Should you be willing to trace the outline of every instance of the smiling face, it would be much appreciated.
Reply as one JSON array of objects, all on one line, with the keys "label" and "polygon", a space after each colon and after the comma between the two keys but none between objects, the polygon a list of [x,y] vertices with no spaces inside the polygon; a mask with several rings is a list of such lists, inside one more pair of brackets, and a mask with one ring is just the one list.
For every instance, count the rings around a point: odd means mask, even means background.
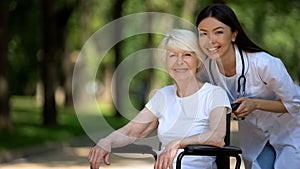
[{"label": "smiling face", "polygon": [[220,58],[224,58],[232,56],[236,56],[234,54],[234,50],[233,43],[235,40],[237,33],[238,32],[232,32],[230,27],[224,24],[216,19],[212,17],[209,17],[204,19],[200,22],[198,26],[199,36],[199,40],[200,46],[202,50],[209,58],[213,59]]},{"label": "smiling face", "polygon": [[169,49],[167,50],[166,63],[166,68],[168,73],[175,81],[179,81],[186,80],[190,78],[194,78],[197,71],[197,69],[199,66],[199,60],[194,52],[182,50]]}]

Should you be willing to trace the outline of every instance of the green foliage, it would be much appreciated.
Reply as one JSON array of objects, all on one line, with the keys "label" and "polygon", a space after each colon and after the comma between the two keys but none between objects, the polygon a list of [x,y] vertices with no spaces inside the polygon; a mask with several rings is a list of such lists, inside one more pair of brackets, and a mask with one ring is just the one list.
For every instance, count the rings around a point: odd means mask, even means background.
[{"label": "green foliage", "polygon": [[22,96],[14,96],[11,100],[12,108],[11,115],[14,126],[13,131],[9,133],[5,132],[0,132],[0,147],[0,151],[7,150],[16,149],[33,145],[42,144],[51,141],[59,141],[68,139],[77,136],[84,135],[84,132],[79,123],[76,115],[73,110],[69,110],[64,108],[59,108],[59,115],[58,119],[60,126],[53,128],[47,128],[42,126],[41,113],[41,107],[37,106],[36,101],[34,97]]},{"label": "green foliage", "polygon": [[120,129],[118,128],[122,127],[129,122],[129,119],[127,119],[123,117],[108,116],[104,116],[105,119],[108,123],[113,129]]},{"label": "green foliage", "polygon": [[[289,72],[296,81],[300,81],[300,40],[297,29],[300,27],[300,0],[291,0],[287,2],[284,0],[227,0],[229,6],[233,8],[241,22],[242,26],[251,39],[270,52],[275,56],[281,58],[286,66]],[[40,66],[39,61],[42,54],[42,46],[43,42],[42,31],[43,23],[42,18],[43,10],[41,5],[42,1],[34,0],[11,0],[9,6],[9,31],[10,39],[8,53],[9,54],[11,85],[12,95],[31,95],[35,94],[36,83],[41,79],[40,74]],[[46,128],[42,127],[42,108],[36,105],[34,97],[19,97],[14,96],[12,100],[11,116],[14,123],[14,129],[12,133],[8,133],[0,132],[0,151],[44,143],[49,141],[62,140],[84,134],[74,111],[60,107],[58,117],[59,126],[56,128]],[[87,1],[80,1],[80,4],[75,8],[67,25],[66,46],[67,53],[79,52],[87,40],[98,30],[113,20],[113,5],[115,1],[107,0],[89,0]],[[142,2],[138,0],[125,0],[123,7],[123,16],[141,12],[163,12],[182,17],[184,12],[191,12],[196,16],[198,12],[213,1],[205,0],[197,1],[197,6],[192,7],[196,9],[185,10],[183,9],[187,1],[177,0],[172,1],[158,0],[146,0]],[[132,80],[130,84],[130,98],[131,102],[137,109],[141,109],[144,103],[151,95],[154,90],[171,83],[165,72],[161,71],[155,71],[152,74],[148,69],[137,74]],[[137,51],[151,47],[157,47],[158,44],[162,37],[153,35],[151,46],[148,46],[148,35],[143,34],[130,37],[122,41],[122,60]],[[111,49],[98,67],[94,67],[90,69],[98,69],[97,81],[102,84],[105,79],[105,74],[109,69],[113,73],[115,58],[115,54]],[[113,109],[111,105],[104,108],[104,116],[110,125],[117,129],[129,121],[124,118],[117,118],[113,117]],[[58,7],[67,3],[73,3],[75,0],[61,0]],[[188,18],[192,24],[195,18]],[[149,86],[143,87],[145,83]],[[94,52],[90,55],[97,55]],[[140,97],[147,97],[143,99]]]},{"label": "green foliage", "polygon": [[[42,29],[41,20],[40,2],[35,0],[27,1],[20,1],[14,0],[10,2],[9,21],[10,40],[9,45],[9,52],[8,52],[11,69],[10,70],[12,86],[12,94],[33,94],[35,89],[35,84],[39,78],[39,72],[38,61],[37,56],[41,46],[42,40],[41,33]],[[22,83],[22,85],[19,84]]]},{"label": "green foliage", "polygon": [[[166,85],[170,84],[170,79],[167,73],[161,70],[149,69],[138,73],[131,81],[129,88],[129,95],[132,105],[138,110],[142,110],[144,107],[146,103],[152,96],[153,92],[154,92],[158,89]],[[151,86],[151,81],[150,81],[148,76],[149,76],[150,71],[153,71],[153,77],[149,77],[151,78],[156,77],[160,79],[154,84],[157,86]],[[148,87],[152,87],[151,89]]]},{"label": "green foliage", "polygon": [[297,29],[300,25],[300,1],[296,0],[292,0],[287,3],[283,0],[271,1],[273,0],[254,0],[250,1],[246,0],[240,0],[236,1],[230,1],[229,5],[233,8],[237,15],[242,25],[249,37],[255,42],[261,46],[272,54],[276,57],[280,58],[284,63],[292,77],[296,81],[300,81],[299,59],[300,61],[300,51],[298,47],[300,43],[300,41]]},{"label": "green foliage", "polygon": [[[48,142],[57,141],[63,141],[79,136],[85,135],[85,132],[81,126],[79,122],[76,114],[73,109],[68,108],[59,107],[58,112],[58,120],[59,126],[51,128],[43,127],[41,118],[41,107],[37,105],[36,101],[34,97],[22,96],[15,96],[11,98],[12,110],[11,114],[14,125],[13,131],[9,133],[5,132],[0,132],[0,152],[5,151],[22,148],[35,145],[40,145]],[[122,118],[117,118],[111,115],[110,108],[105,107],[101,110],[104,111],[106,115],[103,116],[109,124],[115,129],[119,128],[128,122],[128,119]]]},{"label": "green foliage", "polygon": [[[300,4],[298,0],[292,0],[288,3],[284,0],[279,0],[275,1],[269,0],[234,0],[226,2],[235,10],[244,28],[251,39],[278,57],[282,59],[295,79],[299,79],[300,73],[298,69],[299,65],[292,64],[300,59],[298,46],[300,42],[296,30],[299,26]],[[9,57],[11,68],[12,94],[34,94],[35,84],[40,78],[39,69],[39,63],[38,59],[41,53],[42,38],[42,23],[41,18],[42,14],[41,1],[31,0],[27,1],[13,0],[10,3],[10,16],[9,23],[11,36],[9,46]],[[68,23],[68,31],[66,45],[68,52],[80,51],[87,39],[103,26],[112,21],[113,15],[113,5],[115,1],[103,0],[99,1],[95,0],[80,1],[80,4],[75,8]],[[142,3],[137,0],[125,0],[123,6],[123,16],[140,12],[163,12],[175,15],[181,17],[186,1],[176,0],[171,2],[162,0],[146,0]],[[147,37],[142,35],[122,41],[123,47],[122,54],[123,58],[135,51],[145,48],[147,41]],[[111,68],[114,63],[114,53],[110,52],[101,64],[103,68]],[[201,1],[197,1],[194,14],[196,18],[197,13],[207,5],[213,1],[210,0],[205,0]],[[75,2],[74,0],[66,1],[61,0],[61,5]],[[194,23],[194,18],[189,18],[192,23]],[[103,75],[98,76],[101,80]],[[154,45],[158,44],[155,41]]]}]

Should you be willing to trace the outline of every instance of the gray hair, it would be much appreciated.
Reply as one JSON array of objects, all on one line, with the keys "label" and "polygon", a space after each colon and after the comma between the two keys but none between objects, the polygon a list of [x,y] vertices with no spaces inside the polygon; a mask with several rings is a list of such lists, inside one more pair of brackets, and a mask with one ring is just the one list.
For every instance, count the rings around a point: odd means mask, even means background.
[{"label": "gray hair", "polygon": [[198,37],[197,39],[197,34],[189,30],[179,29],[174,29],[171,31],[164,37],[159,46],[160,49],[168,50],[173,49],[188,51],[194,52],[196,55],[199,61],[199,70],[201,70],[203,66],[203,58],[205,58],[205,54],[201,51],[199,44]]}]

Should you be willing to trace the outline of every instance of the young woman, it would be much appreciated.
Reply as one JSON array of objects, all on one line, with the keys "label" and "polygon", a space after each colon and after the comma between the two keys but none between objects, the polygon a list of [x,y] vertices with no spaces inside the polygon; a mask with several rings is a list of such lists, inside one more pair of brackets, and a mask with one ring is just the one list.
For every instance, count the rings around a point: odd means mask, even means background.
[{"label": "young woman", "polygon": [[251,41],[244,32],[234,12],[227,6],[223,4],[214,4],[207,7],[201,11],[197,18],[196,24],[198,28],[200,49],[208,56],[204,60],[204,64],[208,69],[207,76],[209,81],[217,85],[222,87],[226,90],[231,102],[240,103],[238,109],[234,112],[237,117],[245,119],[239,121],[239,139],[240,145],[243,151],[243,158],[247,169],[271,169],[275,168],[281,169],[285,168],[294,169],[299,168],[300,164],[300,91],[299,86],[295,85],[292,79],[280,59],[274,57]]},{"label": "young woman", "polygon": [[[158,137],[162,145],[154,165],[154,169],[175,169],[176,161],[174,160],[178,154],[186,145],[195,144],[204,144],[213,145],[221,147],[224,146],[225,129],[226,121],[226,113],[230,112],[230,103],[226,92],[220,87],[214,86],[208,83],[203,83],[196,77],[196,73],[203,65],[200,59],[201,52],[198,44],[197,35],[191,31],[174,29],[162,41],[160,47],[161,54],[165,57],[165,63],[167,72],[174,81],[174,85],[167,86],[159,89],[146,105],[144,109],[132,120],[128,124],[99,141],[95,147],[91,149],[89,156],[89,161],[92,168],[97,169],[103,164],[109,164],[109,156],[112,148],[123,146],[134,142],[136,139],[144,137],[157,128]],[[208,157],[190,156],[183,159],[183,169],[197,169],[195,168],[210,169],[216,167],[214,157]]]}]

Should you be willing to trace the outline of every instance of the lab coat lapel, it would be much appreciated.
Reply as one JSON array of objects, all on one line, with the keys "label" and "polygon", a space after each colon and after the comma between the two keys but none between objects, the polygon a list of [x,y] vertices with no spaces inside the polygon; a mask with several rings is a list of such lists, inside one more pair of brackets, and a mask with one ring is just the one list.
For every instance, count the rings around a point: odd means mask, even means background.
[{"label": "lab coat lapel", "polygon": [[[238,48],[235,44],[234,48],[235,47],[236,63],[236,85],[237,83],[236,88],[238,85],[238,80],[239,78],[242,74],[243,65],[240,53]],[[244,64],[244,74],[247,80],[247,75],[249,68],[249,62],[248,58],[249,60],[247,53],[246,53],[242,51],[243,52]],[[247,85],[248,85],[246,82],[245,91],[245,96],[248,94],[246,94],[247,92]],[[242,81],[240,85],[243,85],[243,83]],[[239,96],[242,97],[244,96]],[[249,81],[248,82],[249,84]],[[241,87],[242,89],[242,86]]]},{"label": "lab coat lapel", "polygon": [[[240,53],[237,46],[235,44],[235,48],[236,62],[236,76],[239,77],[242,75],[242,67],[243,67]],[[238,80],[238,79],[239,78],[235,79]],[[236,83],[238,83],[237,81]]]}]

